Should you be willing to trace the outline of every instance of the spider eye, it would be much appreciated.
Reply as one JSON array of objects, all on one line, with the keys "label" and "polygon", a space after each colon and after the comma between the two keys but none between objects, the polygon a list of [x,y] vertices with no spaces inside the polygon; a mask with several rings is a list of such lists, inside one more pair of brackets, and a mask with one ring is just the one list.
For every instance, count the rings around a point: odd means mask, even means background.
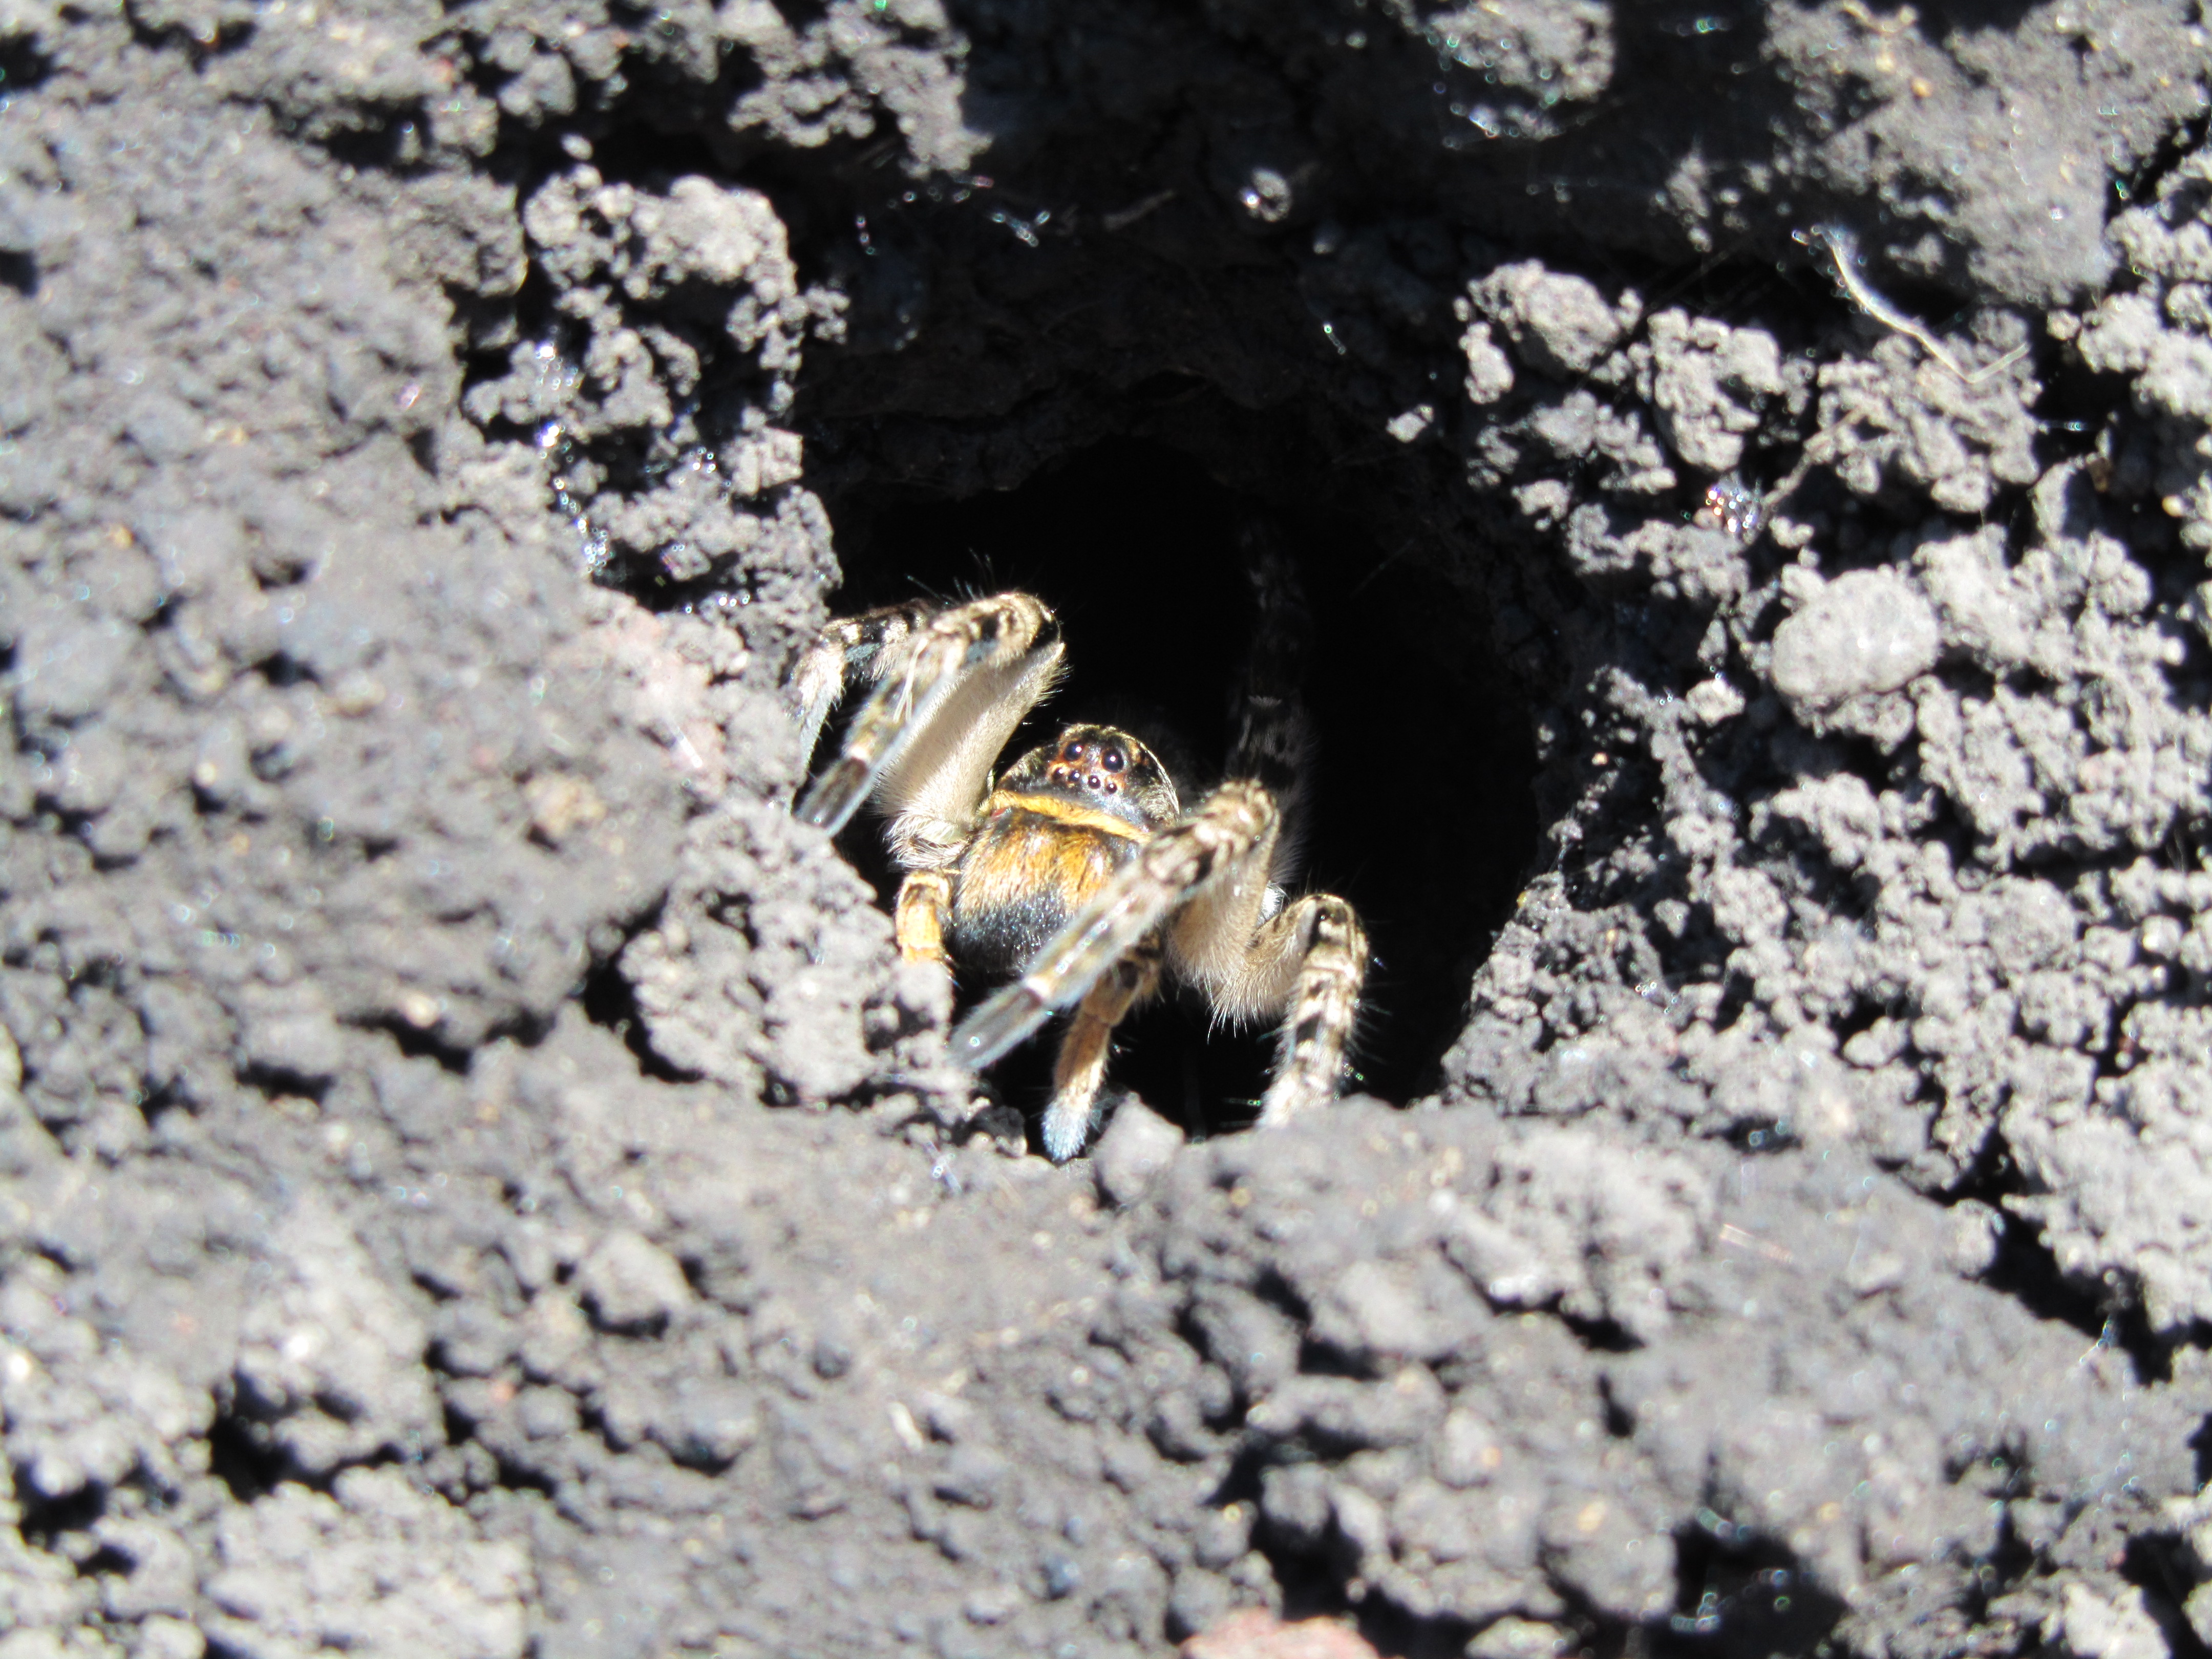
[{"label": "spider eye", "polygon": [[1084,757],[1083,745],[1078,742],[1070,742],[1062,748],[1060,759],[1069,764],[1079,764]]},{"label": "spider eye", "polygon": [[1103,769],[1109,773],[1119,773],[1124,769],[1126,760],[1122,751],[1116,747],[1109,746],[1103,750],[1100,757],[1100,763]]}]

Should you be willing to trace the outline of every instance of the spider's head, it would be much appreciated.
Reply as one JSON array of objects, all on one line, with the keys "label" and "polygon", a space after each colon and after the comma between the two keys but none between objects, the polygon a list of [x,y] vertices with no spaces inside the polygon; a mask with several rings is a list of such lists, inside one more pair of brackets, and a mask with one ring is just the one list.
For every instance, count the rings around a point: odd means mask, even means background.
[{"label": "spider's head", "polygon": [[1112,726],[1081,725],[1066,727],[1052,744],[1030,751],[1002,778],[1000,786],[1024,792],[1057,795],[1109,813],[1147,831],[1162,828],[1180,816],[1180,802],[1173,781],[1151,750],[1128,732]]}]

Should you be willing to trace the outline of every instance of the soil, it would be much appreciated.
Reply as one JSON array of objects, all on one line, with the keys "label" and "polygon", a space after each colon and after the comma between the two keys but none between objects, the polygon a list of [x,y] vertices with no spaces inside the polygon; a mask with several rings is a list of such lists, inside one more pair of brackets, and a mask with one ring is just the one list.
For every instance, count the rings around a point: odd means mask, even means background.
[{"label": "soil", "polygon": [[[0,0],[0,1659],[933,1655],[1274,1654],[2197,1657],[2212,1639],[2212,38],[2179,0],[1672,4],[776,0]],[[828,841],[788,817],[803,769],[781,678],[828,617],[889,599],[1024,585],[1061,612],[1075,672],[1048,712],[1156,714],[1205,781],[1253,618],[1233,528],[1253,514],[1280,526],[1314,602],[1317,776],[1307,873],[1360,907],[1378,951],[1352,1099],[1278,1132],[1244,1130],[1267,1050],[1172,1006],[1134,1021],[1115,1065],[1126,1095],[1091,1157],[1055,1168],[1025,1143],[1042,1062],[1018,1056],[980,1085],[947,1064],[945,988],[895,957],[875,827]]]}]

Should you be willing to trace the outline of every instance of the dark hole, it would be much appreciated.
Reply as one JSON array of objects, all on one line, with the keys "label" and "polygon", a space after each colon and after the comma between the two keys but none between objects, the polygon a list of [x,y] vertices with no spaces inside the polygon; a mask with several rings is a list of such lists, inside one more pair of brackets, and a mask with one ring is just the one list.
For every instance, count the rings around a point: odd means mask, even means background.
[{"label": "dark hole", "polygon": [[2160,1626],[2173,1659],[2212,1659],[2212,1651],[2188,1620],[2183,1607],[2195,1587],[2196,1577],[2186,1545],[2171,1537],[2139,1534],[2127,1541],[2122,1570],[2124,1577],[2143,1590],[2145,1607]]},{"label": "dark hole", "polygon": [[0,110],[4,110],[16,94],[32,89],[47,78],[51,68],[46,58],[26,40],[16,39],[0,42]]},{"label": "dark hole", "polygon": [[1556,1316],[1586,1348],[1598,1352],[1623,1353],[1634,1352],[1644,1346],[1643,1341],[1625,1327],[1609,1318],[1579,1316],[1561,1311]]},{"label": "dark hole", "polygon": [[2140,203],[2154,198],[2161,186],[2182,161],[2203,146],[2212,121],[2203,116],[2177,126],[2128,177],[2114,180],[2114,191],[2122,203]]},{"label": "dark hole", "polygon": [[2099,1338],[2106,1328],[2106,1313],[2097,1297],[2059,1271],[2056,1259],[2033,1224],[2011,1213],[2002,1213],[1996,1260],[1982,1277],[1984,1283],[2016,1297],[2041,1319],[2061,1321],[2087,1337]]},{"label": "dark hole", "polygon": [[283,1066],[251,1063],[240,1069],[240,1079],[272,1100],[287,1097],[299,1097],[319,1102],[327,1095],[333,1079],[326,1075],[309,1075]]},{"label": "dark hole", "polygon": [[[694,1081],[694,1076],[671,1064],[651,1044],[632,984],[621,968],[621,951],[617,950],[594,966],[584,981],[579,1000],[592,1024],[615,1033],[636,1059],[642,1075],[672,1082]],[[655,925],[659,918],[657,910],[628,936]]]},{"label": "dark hole", "polygon": [[191,1100],[173,1083],[165,1083],[148,1088],[140,1095],[137,1103],[142,1115],[149,1126],[156,1125],[173,1110],[182,1110],[188,1117],[191,1114]]},{"label": "dark hole", "polygon": [[83,1577],[128,1576],[136,1565],[133,1559],[112,1545],[103,1545],[77,1565],[77,1572]]},{"label": "dark hole", "polygon": [[[1297,562],[1316,626],[1305,692],[1317,728],[1299,886],[1340,893],[1364,918],[1375,954],[1356,1058],[1358,1086],[1401,1102],[1425,1086],[1460,1024],[1470,977],[1523,878],[1536,836],[1525,720],[1490,658],[1488,621],[1443,580],[1363,538],[1358,526],[1285,499],[1269,504]],[[952,502],[858,487],[829,501],[848,581],[832,605],[847,613],[922,593],[949,599],[1018,586],[1033,591],[1059,611],[1068,647],[1066,681],[1007,748],[1008,760],[1077,720],[1121,723],[1157,748],[1190,804],[1218,777],[1226,753],[1228,711],[1254,628],[1255,607],[1235,544],[1240,502],[1186,455],[1149,443],[1115,440],[1084,451],[1012,490]],[[1272,1032],[1212,1033],[1204,1008],[1159,1004],[1132,1018],[1109,1079],[1200,1133],[1247,1122],[1269,1073]],[[1001,1064],[994,1079],[1009,1100],[1034,1109],[1048,1094],[1049,1042]],[[847,837],[855,859],[874,857],[880,832],[869,827]],[[880,857],[871,871],[890,897],[896,875]]]},{"label": "dark hole", "polygon": [[[1983,1283],[2014,1297],[2041,1319],[2062,1321],[2086,1336],[2126,1354],[2139,1380],[2148,1384],[2171,1378],[2172,1352],[2152,1334],[2143,1309],[2123,1283],[2094,1285],[2065,1273],[2036,1224],[2008,1212],[2003,1215],[1995,1262],[1982,1276]],[[1997,1195],[2018,1188],[2015,1176],[1996,1186]],[[1980,1189],[1968,1195],[1984,1196]]]},{"label": "dark hole", "polygon": [[1798,1144],[1790,1127],[1771,1120],[1732,1124],[1724,1132],[1724,1138],[1731,1146],[1746,1154],[1770,1154],[1794,1149]]},{"label": "dark hole", "polygon": [[[431,1060],[449,1073],[465,1077],[471,1068],[476,1050],[441,1039],[434,1030],[424,1030],[395,1016],[373,1022],[373,1029],[384,1030],[401,1053],[410,1058]],[[290,1079],[278,1079],[279,1082],[290,1083]]]},{"label": "dark hole", "polygon": [[289,1459],[262,1441],[246,1419],[234,1411],[217,1416],[208,1434],[210,1469],[237,1503],[250,1503],[272,1491],[287,1472]]},{"label": "dark hole", "polygon": [[106,1488],[94,1482],[66,1495],[51,1498],[38,1497],[27,1475],[19,1469],[15,1489],[21,1494],[20,1530],[26,1540],[43,1549],[53,1549],[63,1534],[86,1530],[100,1519],[106,1509]]},{"label": "dark hole", "polygon": [[1698,1522],[1677,1533],[1677,1604],[1672,1616],[1652,1631],[1648,1651],[1671,1659],[1708,1655],[1713,1659],[1766,1659],[1772,1654],[1814,1654],[1845,1611],[1840,1601],[1814,1583],[1784,1546],[1703,1510]]}]

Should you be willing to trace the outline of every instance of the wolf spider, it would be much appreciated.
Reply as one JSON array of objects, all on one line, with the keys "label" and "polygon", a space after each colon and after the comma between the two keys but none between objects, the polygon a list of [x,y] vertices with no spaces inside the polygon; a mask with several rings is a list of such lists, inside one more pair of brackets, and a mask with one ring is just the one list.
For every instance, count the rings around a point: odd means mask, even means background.
[{"label": "wolf spider", "polygon": [[854,674],[872,684],[837,754],[794,809],[800,820],[835,834],[869,799],[889,820],[888,847],[904,875],[895,903],[895,934],[902,957],[1014,978],[974,1009],[952,1033],[952,1057],[972,1069],[988,1066],[1072,1004],[1042,1128],[1048,1155],[1061,1163],[1080,1152],[1093,1127],[1115,1029],[1168,979],[1195,988],[1221,1023],[1280,1020],[1273,1070],[1258,1121],[1277,1125],[1336,1095],[1369,957],[1364,931],[1350,904],[1331,893],[1289,897],[1284,885],[1295,850],[1285,830],[1309,744],[1291,676],[1306,618],[1279,556],[1253,560],[1263,626],[1249,665],[1229,776],[1190,810],[1158,757],[1129,732],[1104,725],[1073,724],[994,777],[992,769],[1017,726],[1050,691],[1061,672],[1062,642],[1054,613],[1032,594],[1012,591],[953,605],[908,602],[833,623],[799,662],[793,678],[805,757]]}]

